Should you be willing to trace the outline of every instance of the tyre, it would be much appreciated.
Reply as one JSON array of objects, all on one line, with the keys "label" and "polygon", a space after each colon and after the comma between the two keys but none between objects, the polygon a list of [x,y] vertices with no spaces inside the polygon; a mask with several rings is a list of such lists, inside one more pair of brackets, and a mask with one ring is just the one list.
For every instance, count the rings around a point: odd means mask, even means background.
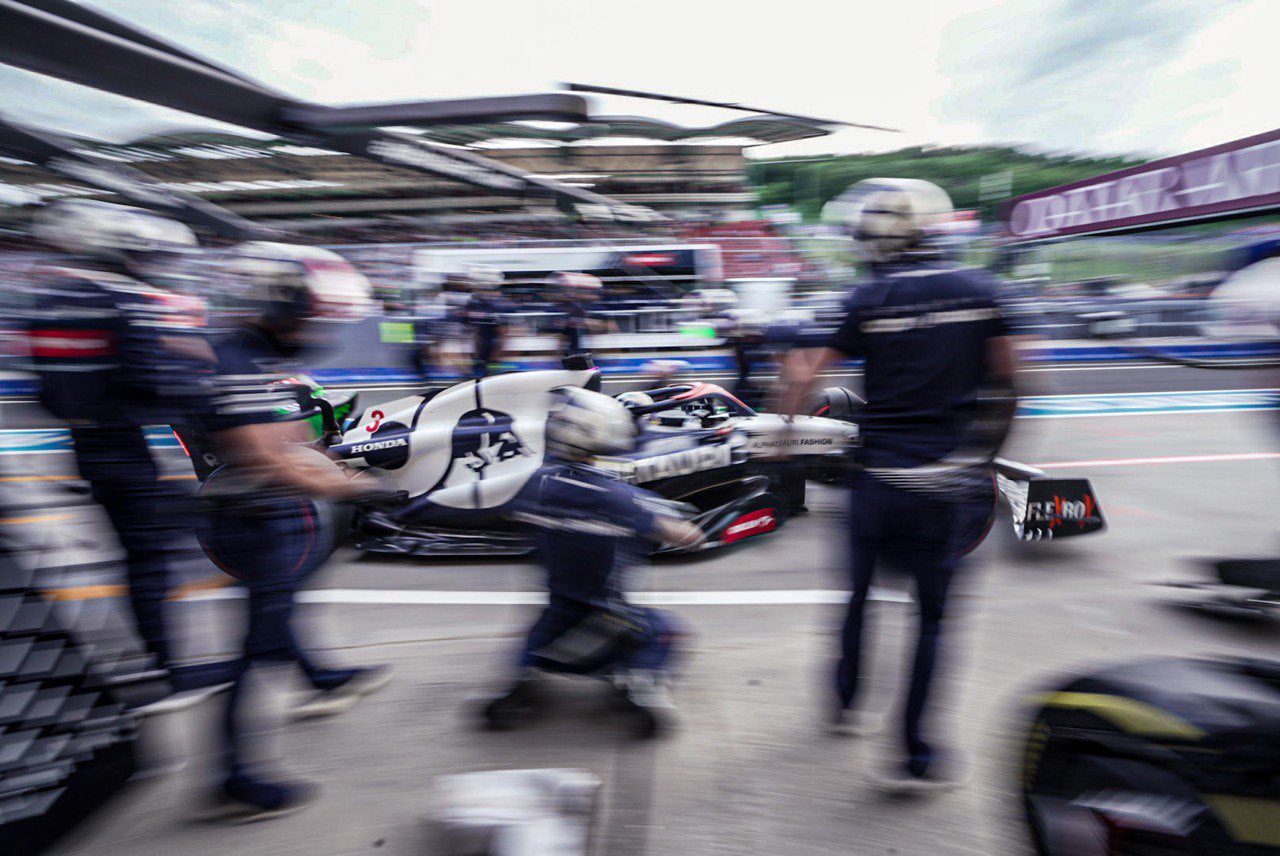
[{"label": "tyre", "polygon": [[808,409],[809,415],[820,416],[846,422],[857,422],[856,416],[864,402],[861,398],[845,387],[829,387],[820,391],[811,401]]},{"label": "tyre", "polygon": [[[1035,765],[1034,779],[1024,792],[1023,802],[1026,821],[1037,856],[1197,856],[1234,851],[1217,849],[1225,842],[1211,830],[1190,826],[1187,837],[1153,830],[1161,823],[1173,824],[1201,813],[1202,804],[1194,789],[1175,775],[1151,764],[1090,754],[1065,746],[1049,745]],[[1130,809],[1152,813],[1154,822],[1149,825],[1138,816],[1129,814]],[[1028,766],[1033,762],[1029,754],[1035,751],[1029,743]],[[1115,806],[1113,814],[1105,808]]]}]

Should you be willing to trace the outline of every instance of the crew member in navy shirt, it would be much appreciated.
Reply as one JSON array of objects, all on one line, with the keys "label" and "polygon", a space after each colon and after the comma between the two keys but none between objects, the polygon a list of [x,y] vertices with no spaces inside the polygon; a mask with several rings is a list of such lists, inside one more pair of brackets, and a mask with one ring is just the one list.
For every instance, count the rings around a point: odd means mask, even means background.
[{"label": "crew member in navy shirt", "polygon": [[500,272],[492,268],[477,266],[469,269],[466,275],[472,295],[460,312],[460,321],[472,331],[472,377],[487,377],[494,369],[504,350],[506,335],[506,326],[500,315],[506,309],[501,292],[503,278]]},{"label": "crew member in navy shirt", "polygon": [[598,302],[604,290],[599,279],[591,274],[568,272],[558,272],[550,277],[551,297],[561,303],[561,315],[557,329],[562,345],[562,356],[568,356],[589,352],[587,334],[605,327],[601,319],[592,319],[589,314],[591,307]]},{"label": "crew member in navy shirt", "polygon": [[858,731],[852,708],[860,685],[863,612],[877,562],[895,558],[916,581],[921,622],[903,720],[904,763],[890,775],[897,784],[944,783],[955,779],[955,764],[925,738],[923,720],[938,656],[948,590],[961,561],[963,525],[975,502],[974,485],[991,482],[989,472],[977,472],[964,453],[974,430],[981,392],[991,385],[1011,390],[1015,364],[1013,340],[997,301],[995,281],[983,272],[957,268],[929,249],[929,228],[951,213],[951,201],[940,187],[917,180],[871,179],[839,201],[850,208],[849,222],[871,275],[852,292],[845,320],[812,362],[794,372],[784,398],[784,411],[797,413],[822,370],[846,358],[864,360],[865,405],[858,418],[861,440],[860,471],[852,481],[850,568],[853,593],[842,635],[842,652],[836,671],[836,729]]},{"label": "crew member in navy shirt", "polygon": [[195,235],[184,225],[140,209],[92,200],[63,200],[38,211],[32,229],[37,239],[68,255],[33,270],[28,337],[32,366],[41,380],[41,403],[53,414],[69,423],[78,470],[103,508],[124,550],[129,599],[138,633],[157,666],[168,674],[172,690],[190,689],[204,682],[204,670],[176,665],[165,602],[171,585],[171,567],[190,534],[190,510],[173,484],[162,479],[145,435],[145,425],[185,423],[202,406],[202,382],[212,371],[213,354],[204,338],[204,301],[172,287],[183,280],[182,257],[198,250]]},{"label": "crew member in navy shirt", "polygon": [[307,411],[290,377],[299,373],[305,347],[320,346],[341,332],[335,321],[362,318],[370,304],[367,281],[354,272],[318,281],[309,267],[311,248],[267,242],[250,242],[237,248],[229,267],[250,282],[260,300],[261,312],[230,329],[216,344],[217,370],[210,407],[203,421],[224,467],[207,481],[203,495],[216,505],[204,546],[213,559],[240,576],[247,591],[247,627],[222,723],[221,782],[208,809],[210,817],[244,820],[269,818],[296,810],[312,800],[314,789],[304,783],[268,779],[253,769],[249,757],[250,720],[257,706],[251,679],[254,668],[275,662],[297,665],[314,692],[293,710],[295,718],[338,714],[389,681],[386,667],[327,669],[316,664],[296,639],[293,616],[296,593],[327,558],[334,537],[324,527],[332,524],[315,501],[357,500],[385,491],[349,478],[320,452],[308,448]]}]

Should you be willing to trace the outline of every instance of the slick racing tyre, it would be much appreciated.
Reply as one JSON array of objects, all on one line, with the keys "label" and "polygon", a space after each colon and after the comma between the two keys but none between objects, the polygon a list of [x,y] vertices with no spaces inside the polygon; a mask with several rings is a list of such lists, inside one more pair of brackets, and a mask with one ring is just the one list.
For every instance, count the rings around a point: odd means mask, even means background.
[{"label": "slick racing tyre", "polygon": [[844,387],[829,387],[820,391],[810,402],[808,413],[814,416],[820,416],[846,422],[856,422],[858,412],[864,402],[856,394]]},{"label": "slick racing tyre", "polygon": [[[856,423],[858,414],[864,401],[845,387],[829,387],[822,390],[810,400],[806,410],[809,415],[827,418],[843,422]],[[809,477],[822,484],[848,484],[852,474],[851,461],[848,454],[840,456],[832,456],[830,460],[825,460],[811,470]]]},{"label": "slick racing tyre", "polygon": [[[1219,829],[1203,825],[1185,836],[1163,826],[1203,813],[1203,805],[1193,789],[1170,772],[1144,763],[1089,754],[1065,745],[1049,745],[1036,763],[1034,777],[1022,796],[1027,827],[1038,856],[1196,856],[1207,853],[1230,854],[1236,852]],[[1139,822],[1138,815],[1149,811],[1152,816]]]},{"label": "slick racing tyre", "polygon": [[201,525],[197,527],[197,539],[204,552],[217,567],[234,578],[244,580],[252,574],[255,561],[266,546],[281,552],[275,557],[304,576],[319,567],[334,552],[351,528],[352,511],[349,506],[299,497],[255,503],[251,500],[233,501],[239,476],[227,467],[216,469],[201,485],[197,495],[206,500],[206,513]]},{"label": "slick racing tyre", "polygon": [[994,474],[990,482],[990,489],[988,494],[963,505],[961,511],[960,531],[958,542],[962,556],[966,555],[981,545],[991,531],[999,511],[999,492]]}]

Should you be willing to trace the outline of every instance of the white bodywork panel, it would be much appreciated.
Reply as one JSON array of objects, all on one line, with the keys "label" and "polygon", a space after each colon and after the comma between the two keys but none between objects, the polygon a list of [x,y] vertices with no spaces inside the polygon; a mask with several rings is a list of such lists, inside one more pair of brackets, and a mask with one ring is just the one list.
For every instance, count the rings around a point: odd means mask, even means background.
[{"label": "white bodywork panel", "polygon": [[[594,371],[555,370],[504,374],[458,384],[435,395],[424,406],[422,396],[410,396],[367,409],[356,426],[344,434],[343,443],[359,443],[371,437],[388,422],[410,427],[408,458],[402,467],[384,470],[386,477],[413,497],[428,493],[437,505],[462,509],[493,508],[511,500],[543,461],[545,421],[555,387],[586,385]],[[459,431],[459,424],[466,416],[473,427]]]}]

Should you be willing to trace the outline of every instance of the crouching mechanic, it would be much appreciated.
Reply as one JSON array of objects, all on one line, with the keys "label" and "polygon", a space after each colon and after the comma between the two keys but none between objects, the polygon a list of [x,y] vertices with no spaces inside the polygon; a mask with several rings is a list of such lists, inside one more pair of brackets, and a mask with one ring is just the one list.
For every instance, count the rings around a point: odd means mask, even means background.
[{"label": "crouching mechanic", "polygon": [[649,492],[617,481],[610,473],[591,465],[592,456],[625,453],[635,448],[637,430],[633,416],[623,405],[604,394],[566,387],[556,392],[558,399],[546,423],[547,464],[533,476],[514,502],[512,516],[538,530],[550,601],[529,632],[520,659],[520,678],[508,692],[483,708],[485,722],[493,728],[510,728],[535,711],[537,691],[536,676],[539,671],[598,676],[613,682],[620,706],[634,715],[637,735],[655,736],[669,724],[672,705],[668,689],[678,632],[672,618],[659,611],[627,603],[623,578],[629,566],[643,553],[643,539],[689,546],[702,542],[703,532],[677,515],[675,505]]},{"label": "crouching mechanic", "polygon": [[234,328],[216,344],[217,378],[207,425],[224,466],[220,479],[225,489],[201,493],[215,506],[206,548],[219,564],[238,573],[248,591],[248,627],[223,723],[223,781],[208,812],[211,818],[260,819],[285,813],[308,803],[314,790],[303,784],[268,781],[251,773],[247,755],[250,714],[254,712],[248,680],[253,667],[274,663],[292,663],[301,669],[315,693],[294,711],[295,716],[318,716],[341,712],[389,680],[386,667],[334,669],[317,666],[296,640],[293,623],[296,592],[328,556],[323,509],[312,501],[358,501],[386,491],[348,478],[335,464],[307,445],[311,438],[293,385],[282,380],[297,373],[304,349],[322,348],[339,333],[332,321],[353,320],[368,313],[369,283],[353,271],[340,275],[322,265],[331,261],[323,251],[267,242],[252,242],[238,247],[229,267],[248,281],[261,302],[261,312]]}]

